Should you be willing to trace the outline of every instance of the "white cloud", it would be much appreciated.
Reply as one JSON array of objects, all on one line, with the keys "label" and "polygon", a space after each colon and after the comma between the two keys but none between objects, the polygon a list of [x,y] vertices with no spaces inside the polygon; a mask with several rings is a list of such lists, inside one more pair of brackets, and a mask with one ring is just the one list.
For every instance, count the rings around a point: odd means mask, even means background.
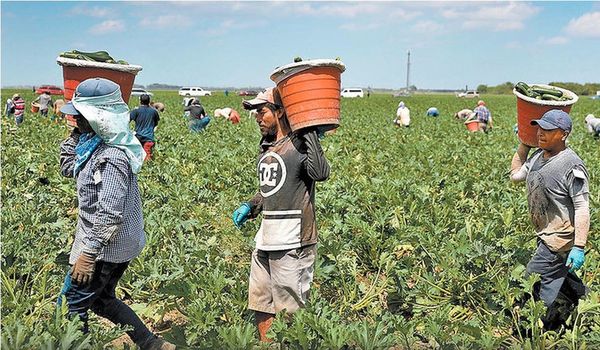
[{"label": "white cloud", "polygon": [[148,27],[161,28],[185,28],[191,26],[192,20],[188,17],[183,15],[173,14],[169,14],[167,15],[160,15],[155,17],[151,16],[146,17],[140,21],[140,25]]},{"label": "white cloud", "polygon": [[600,11],[585,14],[578,18],[574,19],[570,21],[565,29],[567,33],[573,36],[581,37],[600,38]]},{"label": "white cloud", "polygon": [[106,20],[92,27],[89,31],[91,34],[100,35],[115,32],[120,32],[124,31],[125,27],[124,23],[119,20]]},{"label": "white cloud", "polygon": [[339,26],[340,29],[351,31],[359,31],[372,30],[377,29],[381,27],[381,23],[362,23],[350,22],[352,23],[347,23]]},{"label": "white cloud", "polygon": [[428,20],[423,20],[418,22],[412,27],[413,32],[414,31],[420,33],[435,33],[440,31],[443,27],[443,26],[434,21]]},{"label": "white cloud", "polygon": [[563,45],[567,43],[568,43],[569,40],[566,37],[562,36],[554,36],[556,37],[546,38],[542,37],[540,40],[540,43],[547,45]]},{"label": "white cloud", "polygon": [[540,9],[530,4],[518,2],[519,3],[512,2],[498,5],[483,4],[476,8],[469,5],[460,9],[446,9],[441,12],[442,17],[452,20],[459,21],[464,29],[490,29],[496,31],[505,31],[523,29],[526,21],[538,13]]},{"label": "white cloud", "polygon": [[99,18],[105,17],[109,15],[114,14],[114,10],[97,6],[91,7],[80,5],[71,9],[70,13],[73,15],[82,16],[89,16]]}]

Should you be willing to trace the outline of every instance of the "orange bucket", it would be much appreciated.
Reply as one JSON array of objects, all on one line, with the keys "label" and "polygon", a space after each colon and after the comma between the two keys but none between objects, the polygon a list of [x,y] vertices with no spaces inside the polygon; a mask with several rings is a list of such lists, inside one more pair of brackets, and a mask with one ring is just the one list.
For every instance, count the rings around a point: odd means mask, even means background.
[{"label": "orange bucket", "polygon": [[524,144],[533,147],[537,147],[537,126],[533,126],[529,123],[533,120],[541,118],[545,112],[555,109],[559,109],[569,113],[573,104],[578,101],[578,96],[574,93],[568,90],[561,88],[543,84],[533,84],[541,87],[557,89],[563,92],[563,95],[572,98],[566,101],[553,101],[539,100],[524,95],[514,89],[513,92],[517,98],[517,113],[518,135],[520,141]]},{"label": "orange bucket", "polygon": [[112,81],[120,86],[122,96],[125,103],[128,103],[136,74],[143,68],[137,65],[125,65],[72,59],[61,57],[57,57],[57,63],[63,67],[64,91],[64,96],[67,102],[71,100],[75,90],[80,82],[90,78],[104,78]]},{"label": "orange bucket", "polygon": [[292,132],[308,127],[317,126],[324,130],[330,130],[338,127],[340,118],[340,105],[341,73],[345,70],[345,66],[341,61],[326,59],[311,60],[293,63],[276,69],[271,75],[271,79],[276,83]]},{"label": "orange bucket", "polygon": [[34,113],[38,113],[39,111],[39,109],[40,105],[39,104],[35,102],[31,102],[31,112]]},{"label": "orange bucket", "polygon": [[469,130],[471,132],[475,132],[479,131],[479,121],[477,120],[470,120],[472,121],[468,121],[464,122],[465,125],[468,131]]}]

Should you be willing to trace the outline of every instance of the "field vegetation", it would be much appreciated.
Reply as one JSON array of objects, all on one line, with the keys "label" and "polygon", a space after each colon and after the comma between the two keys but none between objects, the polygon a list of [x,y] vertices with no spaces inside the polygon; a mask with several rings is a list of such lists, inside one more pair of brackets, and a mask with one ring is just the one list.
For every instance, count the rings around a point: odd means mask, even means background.
[{"label": "field vegetation", "polygon": [[[574,131],[568,143],[585,160],[590,176],[592,223],[585,264],[579,274],[592,290],[570,322],[571,331],[542,333],[539,320],[543,307],[530,301],[517,308],[516,303],[531,293],[535,278],[524,278],[525,266],[537,243],[528,215],[525,188],[509,184],[508,167],[518,142],[513,130],[516,112],[514,96],[482,95],[493,114],[495,128],[490,134],[468,133],[464,125],[451,117],[457,110],[474,107],[476,101],[460,99],[450,95],[421,95],[401,98],[412,111],[411,128],[395,128],[392,123],[399,98],[376,94],[368,98],[342,100],[342,128],[321,142],[333,170],[330,180],[318,184],[316,201],[320,240],[310,304],[290,320],[277,316],[271,336],[288,349],[552,349],[591,349],[600,348],[600,202],[600,144],[584,131],[583,117],[600,111],[598,102],[583,98],[573,107]],[[154,100],[165,103],[153,160],[145,165],[139,175],[148,244],[139,258],[132,262],[117,291],[156,332],[184,347],[195,349],[247,349],[257,345],[252,314],[245,309],[250,256],[259,221],[249,222],[239,231],[231,222],[231,212],[256,192],[255,163],[260,135],[255,122],[244,112],[240,125],[213,119],[206,132],[193,135],[188,131],[177,92],[155,92]],[[111,341],[122,336],[124,330],[112,327],[92,315],[90,335],[81,334],[78,321],[65,318],[66,308],[54,305],[68,267],[67,261],[76,226],[77,210],[75,183],[59,175],[59,143],[70,133],[66,126],[28,113],[22,126],[16,129],[12,120],[2,117],[2,284],[2,349],[90,349],[132,346]],[[221,94],[201,99],[208,112],[228,105],[241,111],[241,97]],[[441,112],[440,118],[425,117],[426,109],[435,105]],[[34,93],[19,91],[29,104]],[[16,91],[2,90],[2,101]]]}]

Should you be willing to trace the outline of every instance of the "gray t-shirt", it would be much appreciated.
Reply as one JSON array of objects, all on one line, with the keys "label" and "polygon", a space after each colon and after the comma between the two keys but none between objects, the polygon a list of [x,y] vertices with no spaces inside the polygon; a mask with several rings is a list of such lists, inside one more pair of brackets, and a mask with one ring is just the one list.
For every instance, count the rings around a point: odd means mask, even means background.
[{"label": "gray t-shirt", "polygon": [[544,159],[542,150],[535,151],[525,164],[527,171],[527,183],[529,211],[538,236],[552,251],[557,252],[567,251],[571,249],[574,241],[574,218],[575,214],[573,198],[589,192],[588,173],[582,160],[572,149],[568,148],[548,159]]},{"label": "gray t-shirt", "polygon": [[44,110],[49,108],[49,104],[51,103],[52,99],[51,95],[43,94],[36,99],[36,101],[39,101],[40,109],[40,110]]}]

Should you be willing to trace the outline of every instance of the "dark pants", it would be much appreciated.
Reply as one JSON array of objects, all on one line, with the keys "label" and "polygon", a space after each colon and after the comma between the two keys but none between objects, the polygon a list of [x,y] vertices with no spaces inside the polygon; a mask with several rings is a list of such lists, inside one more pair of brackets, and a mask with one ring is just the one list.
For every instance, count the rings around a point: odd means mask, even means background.
[{"label": "dark pants", "polygon": [[534,285],[533,295],[535,300],[542,300],[547,308],[547,313],[543,319],[544,323],[546,329],[556,329],[565,322],[571,313],[578,304],[578,300],[584,296],[587,291],[585,286],[579,277],[572,273],[568,272],[569,268],[565,264],[568,253],[558,253],[552,252],[542,241],[538,241],[538,246],[534,255],[528,263],[527,268],[527,273],[536,273],[540,275],[540,281]]},{"label": "dark pants", "polygon": [[143,323],[131,308],[120,300],[116,298],[115,291],[116,285],[128,266],[128,262],[122,263],[113,263],[101,261],[97,261],[94,274],[90,283],[84,286],[78,284],[72,280],[69,272],[67,273],[61,293],[58,299],[58,305],[61,305],[63,296],[65,297],[69,310],[69,315],[78,315],[84,323],[84,333],[88,332],[88,320],[87,311],[90,309],[98,315],[106,318],[116,324],[129,325],[133,327],[132,331],[126,332],[134,342],[139,345],[144,343],[154,338],[154,336]]}]

